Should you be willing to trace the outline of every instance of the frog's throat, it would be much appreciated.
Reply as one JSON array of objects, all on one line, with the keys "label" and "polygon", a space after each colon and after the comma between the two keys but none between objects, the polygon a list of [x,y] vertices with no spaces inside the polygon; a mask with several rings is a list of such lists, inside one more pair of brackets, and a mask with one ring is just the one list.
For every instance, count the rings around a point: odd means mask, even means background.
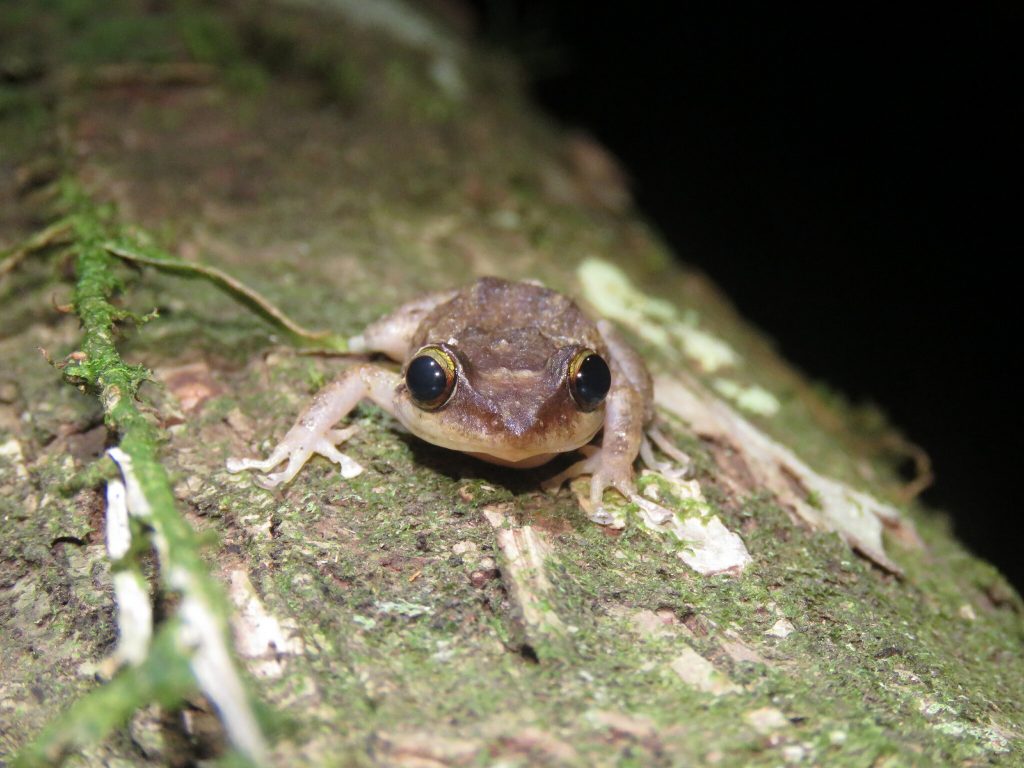
[{"label": "frog's throat", "polygon": [[480,452],[467,452],[467,454],[483,461],[501,466],[519,469],[528,469],[543,465],[551,460],[560,454],[556,452],[539,454],[519,460],[512,460],[486,453]]}]

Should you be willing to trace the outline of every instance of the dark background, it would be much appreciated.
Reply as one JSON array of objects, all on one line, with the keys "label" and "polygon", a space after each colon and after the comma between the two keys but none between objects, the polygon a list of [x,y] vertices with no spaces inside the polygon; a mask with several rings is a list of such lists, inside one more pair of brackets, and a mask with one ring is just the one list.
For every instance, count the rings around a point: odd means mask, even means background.
[{"label": "dark background", "polygon": [[1022,11],[1011,5],[965,4],[960,10],[833,7],[815,10],[733,9],[718,3],[629,8],[622,4],[495,0],[475,3],[481,30],[494,44],[510,49],[526,63],[535,96],[556,120],[585,129],[618,156],[631,177],[637,203],[682,259],[709,273],[750,321],[775,338],[784,355],[813,378],[823,380],[858,401],[874,401],[932,457],[938,478],[924,500],[952,514],[960,538],[1024,588],[1019,519],[1022,511],[1021,382],[1018,366],[1022,285],[1010,269],[1022,253],[1021,181]]}]

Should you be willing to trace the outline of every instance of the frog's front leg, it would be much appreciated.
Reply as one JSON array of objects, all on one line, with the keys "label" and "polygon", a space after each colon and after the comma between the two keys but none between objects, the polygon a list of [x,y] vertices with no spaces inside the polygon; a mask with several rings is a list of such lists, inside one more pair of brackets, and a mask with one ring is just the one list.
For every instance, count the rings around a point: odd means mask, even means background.
[{"label": "frog's front leg", "polygon": [[274,448],[266,459],[247,459],[231,458],[227,460],[228,472],[238,472],[248,469],[255,469],[265,473],[287,460],[285,468],[278,472],[258,477],[256,483],[269,489],[290,481],[314,454],[318,454],[339,465],[343,477],[350,478],[362,473],[362,467],[335,447],[354,433],[355,428],[335,429],[334,425],[353,410],[360,400],[368,398],[394,416],[393,398],[395,390],[401,380],[398,374],[378,366],[363,363],[346,370],[320,390],[279,444]]},{"label": "frog's front leg", "polygon": [[633,466],[643,442],[645,425],[651,418],[653,410],[651,378],[641,358],[621,337],[610,323],[601,320],[598,328],[611,354],[612,385],[606,400],[602,443],[599,448],[586,447],[587,457],[545,483],[548,489],[556,488],[567,480],[590,473],[591,520],[607,525],[613,521],[612,516],[603,508],[603,495],[606,488],[612,487],[628,499],[637,500]]},{"label": "frog's front leg", "polygon": [[[359,464],[335,447],[353,434],[354,428],[336,430],[333,425],[349,413],[361,399],[368,398],[394,416],[394,392],[400,381],[399,375],[380,367],[364,363],[347,369],[321,390],[285,436],[265,460],[229,458],[226,466],[230,473],[251,469],[267,472],[286,460],[288,465],[281,471],[259,477],[256,482],[267,489],[289,482],[313,454],[320,454],[340,466],[343,477],[352,478],[363,470]],[[349,352],[354,353],[382,353],[397,361],[401,360],[418,325],[429,311],[452,297],[452,291],[430,295],[403,305],[394,312],[369,325],[361,334],[349,340]]]},{"label": "frog's front leg", "polygon": [[606,488],[612,487],[628,499],[634,499],[636,495],[633,465],[639,452],[643,436],[643,414],[645,405],[636,390],[630,387],[621,387],[612,389],[607,399],[603,438],[600,450],[584,460],[581,474],[591,473],[590,496],[593,521],[603,524],[612,523],[612,516],[603,509],[603,496]]}]

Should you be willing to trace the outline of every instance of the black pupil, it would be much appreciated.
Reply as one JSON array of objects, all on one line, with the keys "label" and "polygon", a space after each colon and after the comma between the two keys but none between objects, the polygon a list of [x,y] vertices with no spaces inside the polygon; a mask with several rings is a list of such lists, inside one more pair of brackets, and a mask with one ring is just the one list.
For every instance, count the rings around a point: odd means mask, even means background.
[{"label": "black pupil", "polygon": [[429,403],[438,399],[444,394],[447,387],[447,378],[444,370],[440,363],[428,354],[416,358],[409,364],[406,374],[406,384],[412,396],[419,401]]},{"label": "black pupil", "polygon": [[575,388],[578,399],[583,405],[592,407],[600,403],[607,396],[611,383],[611,375],[607,363],[598,354],[590,354],[581,362],[575,377]]}]

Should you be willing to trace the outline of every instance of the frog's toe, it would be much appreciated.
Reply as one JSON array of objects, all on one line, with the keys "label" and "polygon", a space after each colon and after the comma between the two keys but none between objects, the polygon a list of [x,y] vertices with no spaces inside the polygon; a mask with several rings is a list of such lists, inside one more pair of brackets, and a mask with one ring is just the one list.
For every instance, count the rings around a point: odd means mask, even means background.
[{"label": "frog's toe", "polygon": [[[342,478],[349,479],[356,477],[364,471],[362,466],[357,462],[338,450],[332,442],[334,435],[332,435],[330,440],[322,440],[317,443],[315,450],[321,455],[340,466]],[[335,432],[347,432],[347,430],[338,430]]]},{"label": "frog's toe", "polygon": [[350,426],[342,429],[332,429],[327,432],[327,437],[332,445],[337,445],[346,440],[358,431],[358,426]]},{"label": "frog's toe", "polygon": [[631,499],[635,494],[635,489],[631,477],[616,473],[609,473],[602,467],[593,473],[590,486],[591,496],[591,505],[595,510],[603,508],[603,501],[605,490],[609,488],[613,489],[627,499]]},{"label": "frog's toe", "polygon": [[261,460],[231,457],[226,460],[226,468],[229,473],[238,473],[250,469],[256,469],[265,470],[263,466],[265,462]]},{"label": "frog's toe", "polygon": [[264,475],[255,475],[254,482],[260,487],[267,490],[272,490],[283,482],[286,482],[285,472],[281,472]]},{"label": "frog's toe", "polygon": [[252,460],[233,457],[229,457],[226,461],[226,468],[229,473],[237,473],[249,468],[249,462]]},{"label": "frog's toe", "polygon": [[261,475],[256,477],[255,482],[265,489],[272,489],[282,484],[290,482],[308,460],[313,452],[307,448],[304,447],[284,452],[282,456],[278,459],[278,450],[274,451],[264,464],[276,459],[269,467],[262,466],[254,467],[263,471],[279,464],[284,458],[288,458],[288,463],[282,471],[275,473]]},{"label": "frog's toe", "polygon": [[615,517],[605,509],[602,504],[594,509],[594,511],[587,516],[590,521],[603,526],[608,526],[615,523]]},{"label": "frog's toe", "polygon": [[254,469],[261,472],[266,472],[278,465],[288,456],[288,451],[282,446],[278,446],[266,459],[246,458],[241,458],[231,457],[226,460],[226,468],[229,473],[236,473],[247,470]]},{"label": "frog's toe", "polygon": [[671,510],[639,494],[635,493],[629,498],[645,512],[648,520],[655,525],[663,525],[671,520],[675,517],[675,513]]}]

